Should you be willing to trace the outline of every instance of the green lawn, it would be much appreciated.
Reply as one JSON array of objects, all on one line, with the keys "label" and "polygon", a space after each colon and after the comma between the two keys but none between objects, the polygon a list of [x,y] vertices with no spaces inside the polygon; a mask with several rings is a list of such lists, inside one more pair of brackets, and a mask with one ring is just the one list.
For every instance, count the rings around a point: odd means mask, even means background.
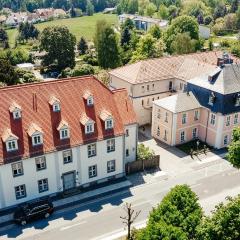
[{"label": "green lawn", "polygon": [[[115,25],[119,22],[118,21],[117,15],[113,14],[106,14],[98,13],[91,16],[87,16],[75,18],[64,19],[60,19],[52,21],[36,24],[37,28],[41,31],[48,26],[54,26],[58,25],[63,26],[63,25],[68,27],[71,33],[73,33],[76,37],[78,41],[82,35],[83,36],[88,40],[92,40],[94,35],[95,31],[96,22],[101,19],[105,19],[109,24]],[[17,30],[15,29],[11,29],[7,31],[9,36],[9,42],[12,47],[15,43],[15,39],[17,34]]]}]

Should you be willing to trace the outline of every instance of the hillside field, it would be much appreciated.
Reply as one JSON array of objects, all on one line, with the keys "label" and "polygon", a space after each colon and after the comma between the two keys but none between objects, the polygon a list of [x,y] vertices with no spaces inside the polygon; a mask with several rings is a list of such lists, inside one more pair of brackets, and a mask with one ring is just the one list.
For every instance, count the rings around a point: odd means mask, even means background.
[{"label": "hillside field", "polygon": [[[109,24],[115,25],[119,22],[118,21],[117,15],[113,14],[108,14],[98,13],[91,16],[86,16],[74,18],[63,19],[59,19],[42,23],[36,24],[37,28],[41,31],[48,26],[54,26],[58,25],[62,26],[66,26],[69,28],[70,32],[76,36],[77,40],[79,40],[81,36],[83,36],[88,40],[92,40],[94,35],[95,31],[96,22],[101,19],[105,19]],[[9,36],[9,42],[11,46],[14,46],[16,35],[17,37],[17,29],[11,29],[7,31]]]}]

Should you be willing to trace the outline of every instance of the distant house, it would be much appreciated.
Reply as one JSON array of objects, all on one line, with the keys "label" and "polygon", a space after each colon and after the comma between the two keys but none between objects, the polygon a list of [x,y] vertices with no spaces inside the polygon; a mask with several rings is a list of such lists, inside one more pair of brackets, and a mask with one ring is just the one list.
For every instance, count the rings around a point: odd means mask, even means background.
[{"label": "distant house", "polygon": [[61,16],[64,17],[66,16],[66,12],[62,9],[55,9],[54,8],[53,13],[54,18],[57,18]]},{"label": "distant house", "polygon": [[112,7],[114,8],[105,8],[103,11],[103,13],[107,14],[108,13],[113,13],[116,9],[116,7]]},{"label": "distant house", "polygon": [[34,23],[32,24],[39,22],[40,20],[40,16],[38,14],[34,13],[29,13],[31,14],[28,14],[27,21],[30,23]]},{"label": "distant house", "polygon": [[121,24],[125,22],[128,19],[130,19],[134,22],[135,26],[138,30],[142,30],[147,31],[153,26],[156,25],[160,27],[161,28],[166,28],[168,25],[168,21],[164,20],[157,19],[148,17],[145,17],[137,15],[125,14],[121,14],[123,15],[119,15],[119,21]]},{"label": "distant house", "polygon": [[23,22],[26,22],[27,20],[27,12],[21,12],[17,13],[13,13],[9,16],[8,17],[6,20],[5,24],[9,26],[16,26]]}]

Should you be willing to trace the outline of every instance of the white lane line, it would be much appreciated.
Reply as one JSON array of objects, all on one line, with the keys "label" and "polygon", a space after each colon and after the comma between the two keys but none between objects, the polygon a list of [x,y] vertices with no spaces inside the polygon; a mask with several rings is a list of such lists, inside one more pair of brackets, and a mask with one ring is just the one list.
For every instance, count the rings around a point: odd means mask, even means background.
[{"label": "white lane line", "polygon": [[85,221],[84,221],[74,224],[64,227],[60,228],[60,231],[64,231],[72,228],[83,224],[87,222]]}]

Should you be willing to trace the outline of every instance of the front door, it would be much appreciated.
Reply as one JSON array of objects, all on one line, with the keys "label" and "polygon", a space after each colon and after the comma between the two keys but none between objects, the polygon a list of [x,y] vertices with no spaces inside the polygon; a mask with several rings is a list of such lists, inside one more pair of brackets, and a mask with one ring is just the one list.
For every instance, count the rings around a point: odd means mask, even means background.
[{"label": "front door", "polygon": [[71,172],[69,173],[63,174],[63,189],[64,191],[67,190],[75,188],[76,186],[75,176],[75,172]]}]

